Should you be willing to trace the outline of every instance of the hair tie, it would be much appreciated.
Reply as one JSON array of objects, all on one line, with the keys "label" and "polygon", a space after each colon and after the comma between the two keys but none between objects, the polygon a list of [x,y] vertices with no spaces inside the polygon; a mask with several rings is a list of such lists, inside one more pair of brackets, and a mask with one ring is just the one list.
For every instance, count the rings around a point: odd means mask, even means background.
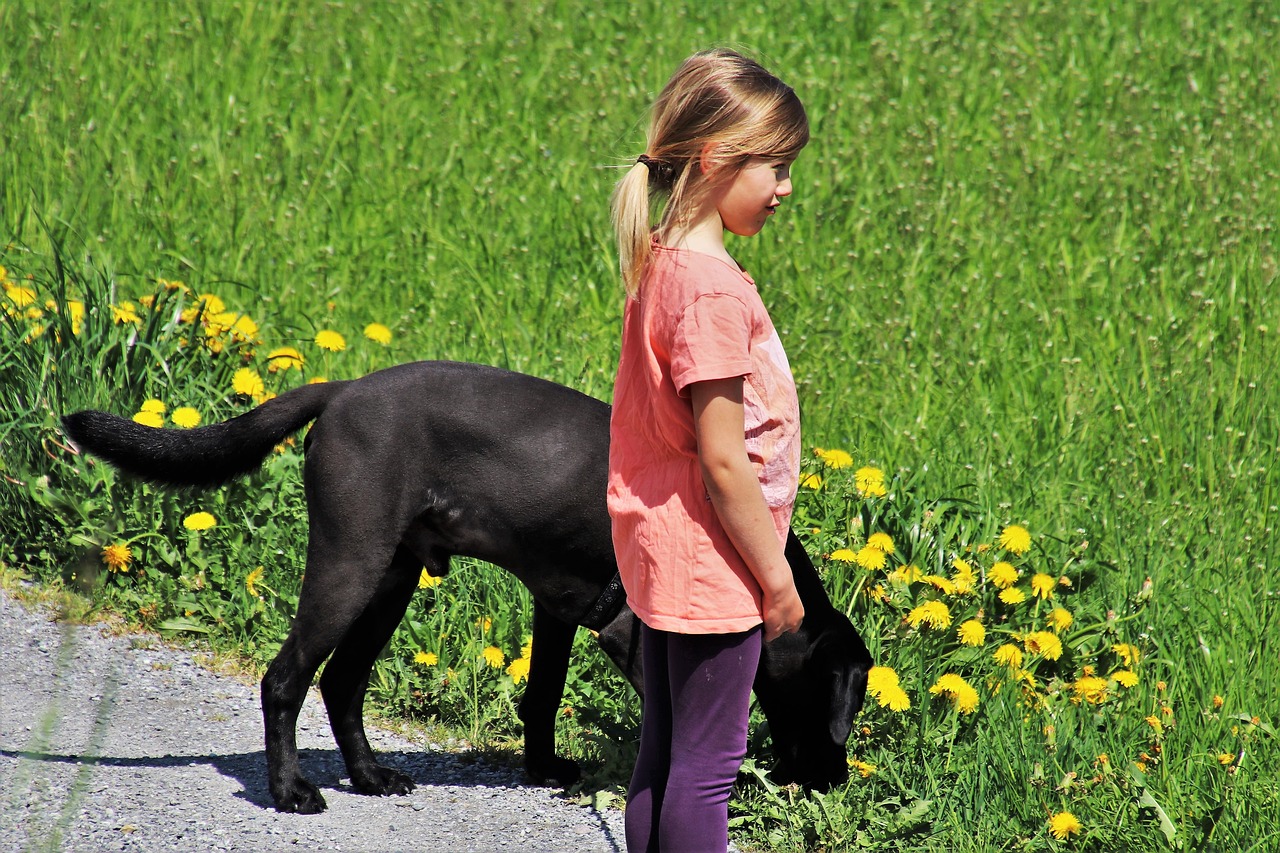
[{"label": "hair tie", "polygon": [[672,164],[666,161],[649,157],[646,153],[638,157],[636,162],[646,166],[650,174],[650,180],[661,186],[669,186],[673,184],[676,174],[676,169]]}]

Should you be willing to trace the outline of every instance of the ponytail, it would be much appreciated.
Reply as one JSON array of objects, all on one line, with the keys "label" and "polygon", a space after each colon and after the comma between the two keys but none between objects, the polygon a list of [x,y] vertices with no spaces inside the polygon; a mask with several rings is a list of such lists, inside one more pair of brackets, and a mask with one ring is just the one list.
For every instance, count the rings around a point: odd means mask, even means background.
[{"label": "ponytail", "polygon": [[612,198],[612,222],[617,242],[621,272],[627,295],[631,298],[637,298],[641,276],[652,259],[651,235],[651,204],[649,182],[649,166],[642,162],[635,162],[616,185]]}]

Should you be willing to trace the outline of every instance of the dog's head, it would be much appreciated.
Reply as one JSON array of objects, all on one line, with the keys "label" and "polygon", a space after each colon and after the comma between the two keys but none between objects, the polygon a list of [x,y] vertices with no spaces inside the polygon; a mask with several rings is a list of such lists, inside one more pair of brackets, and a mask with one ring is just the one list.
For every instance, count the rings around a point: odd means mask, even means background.
[{"label": "dog's head", "polygon": [[860,636],[843,613],[832,611],[817,619],[807,618],[797,634],[785,634],[764,646],[755,685],[756,696],[767,718],[777,761],[771,776],[782,785],[794,782],[823,792],[848,780],[846,745],[855,716],[863,704],[871,658]]}]

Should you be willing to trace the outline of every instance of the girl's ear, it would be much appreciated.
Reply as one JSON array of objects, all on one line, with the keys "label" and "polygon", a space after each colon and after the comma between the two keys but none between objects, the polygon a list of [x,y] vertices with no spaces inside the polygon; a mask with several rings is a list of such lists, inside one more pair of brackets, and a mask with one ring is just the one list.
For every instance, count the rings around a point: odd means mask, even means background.
[{"label": "girl's ear", "polygon": [[720,143],[714,142],[709,142],[702,148],[698,161],[701,173],[704,178],[711,178],[712,174],[715,170],[715,157],[720,147]]}]

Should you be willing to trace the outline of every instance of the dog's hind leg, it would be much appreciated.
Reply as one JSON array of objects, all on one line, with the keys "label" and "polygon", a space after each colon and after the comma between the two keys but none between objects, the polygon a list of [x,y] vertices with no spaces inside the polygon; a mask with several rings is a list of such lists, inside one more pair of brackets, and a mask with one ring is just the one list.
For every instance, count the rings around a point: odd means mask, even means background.
[{"label": "dog's hind leg", "polygon": [[314,526],[298,609],[289,634],[263,677],[261,693],[265,729],[269,787],[278,811],[311,814],[323,811],[327,806],[317,787],[302,775],[297,753],[296,722],[307,692],[321,663],[332,653],[373,600],[385,581],[390,553],[385,556],[356,551],[344,559],[332,555],[347,549],[329,547],[329,543],[318,543]]},{"label": "dog's hind leg", "polygon": [[570,654],[577,626],[559,620],[540,604],[535,602],[533,621],[533,644],[528,683],[519,707],[519,715],[524,725],[526,771],[535,780],[555,780],[566,786],[578,780],[581,770],[576,762],[555,755],[555,719],[564,691]]},{"label": "dog's hind leg", "polygon": [[[354,787],[362,793],[377,795],[407,794],[416,786],[410,777],[396,770],[379,765],[367,739],[363,723],[364,701],[373,664],[403,618],[420,576],[423,562],[401,547],[397,552],[373,599],[350,627],[326,665],[320,680],[320,687],[335,738],[342,752]],[[438,576],[445,573],[443,566],[432,566],[432,573]]]}]

